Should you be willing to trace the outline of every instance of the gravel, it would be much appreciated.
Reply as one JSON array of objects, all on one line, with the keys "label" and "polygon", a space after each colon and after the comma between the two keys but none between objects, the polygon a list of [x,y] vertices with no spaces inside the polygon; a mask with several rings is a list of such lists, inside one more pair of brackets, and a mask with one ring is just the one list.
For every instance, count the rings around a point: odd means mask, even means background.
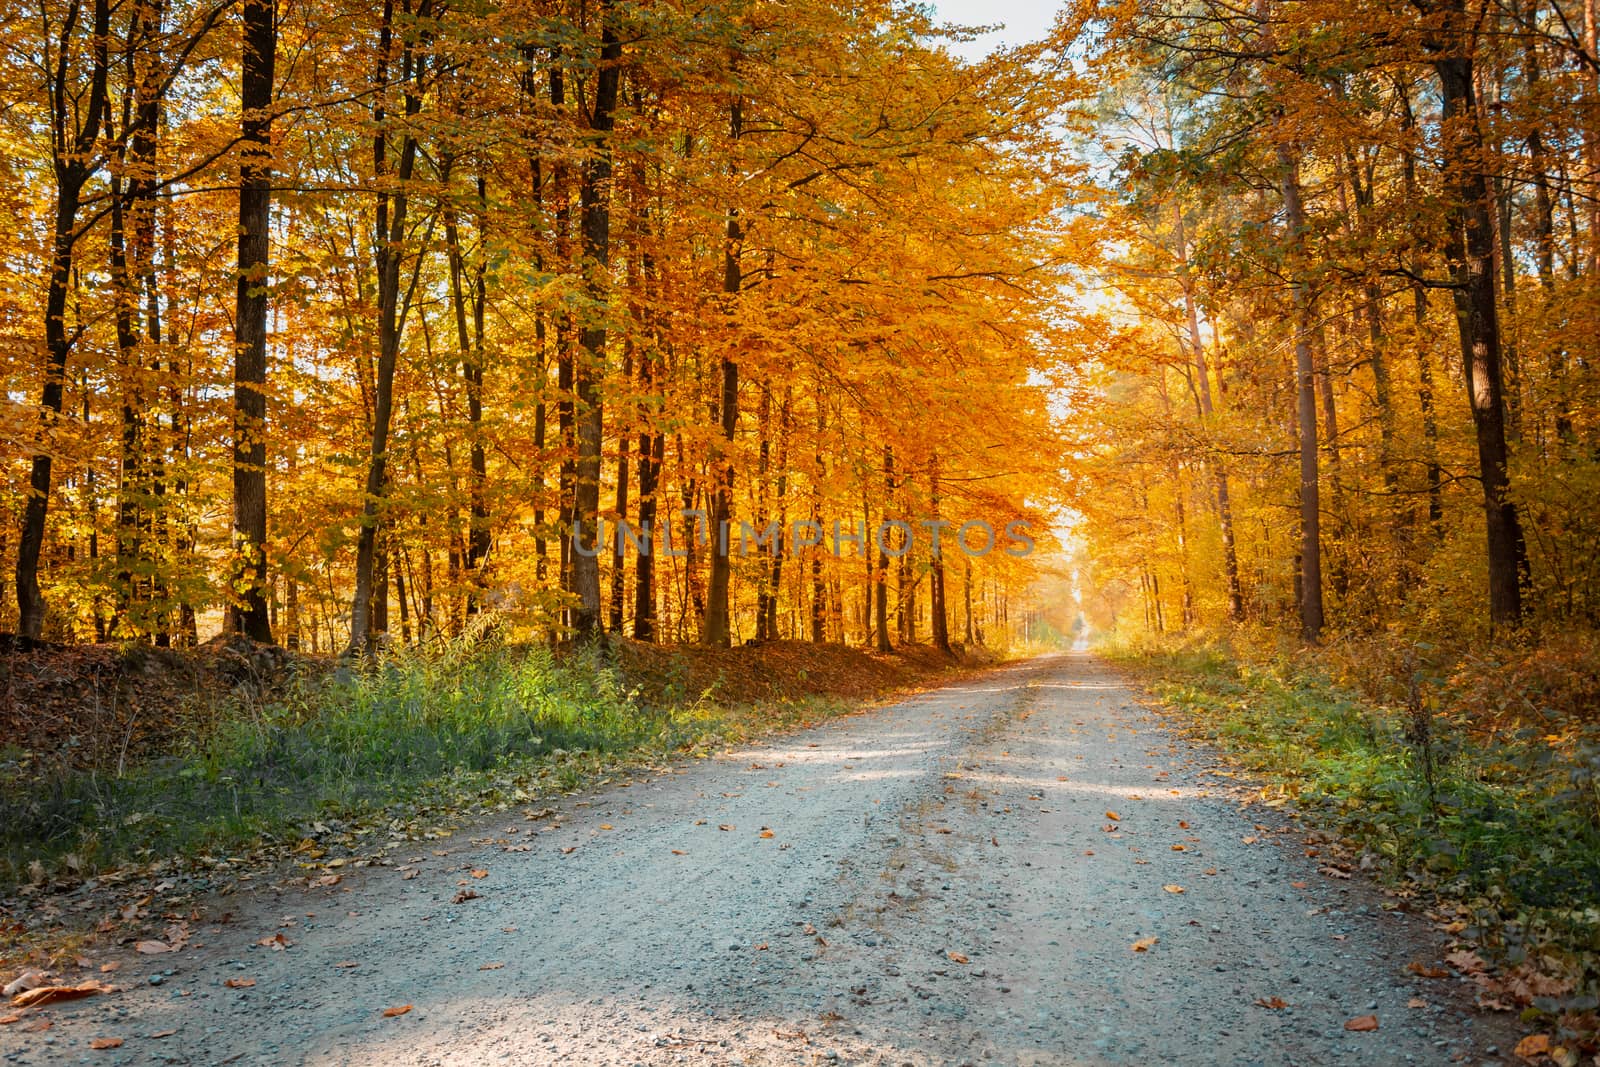
[{"label": "gravel", "polygon": [[[1411,976],[1407,962],[1437,963],[1444,946],[1425,921],[1388,908],[1370,885],[1326,877],[1281,815],[1243,806],[1206,774],[1212,756],[1170,737],[1110,671],[1086,654],[1046,656],[780,738],[564,800],[560,813],[535,820],[505,812],[451,838],[401,850],[396,866],[350,872],[337,887],[235,895],[229,925],[197,927],[194,947],[157,961],[127,953],[117,977],[126,992],[48,1009],[49,1032],[0,1027],[4,1063],[465,1065],[492,1064],[1319,1064],[1492,1063],[1516,1038],[1504,1021],[1472,1012],[1462,983]],[[1348,1019],[1376,1014],[1377,1032],[1346,1031]],[[280,930],[292,944],[278,952],[254,943]],[[89,1052],[90,1038],[124,1037],[120,1049]],[[255,986],[227,989],[222,980],[245,974]]]}]

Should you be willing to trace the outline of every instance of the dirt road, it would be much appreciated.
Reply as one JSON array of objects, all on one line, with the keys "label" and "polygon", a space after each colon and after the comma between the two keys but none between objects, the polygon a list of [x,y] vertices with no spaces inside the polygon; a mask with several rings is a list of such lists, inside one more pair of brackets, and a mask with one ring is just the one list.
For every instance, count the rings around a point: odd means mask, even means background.
[{"label": "dirt road", "polygon": [[[1076,653],[1033,660],[756,747],[566,801],[554,817],[508,813],[452,839],[393,851],[394,866],[361,870],[331,887],[234,898],[232,923],[195,928],[192,945],[174,956],[117,955],[122,993],[47,1009],[51,1029],[0,1028],[0,1055],[7,1063],[610,1064],[1425,1064],[1502,1062],[1514,1040],[1501,1023],[1465,1012],[1458,982],[1409,975],[1408,962],[1436,963],[1442,947],[1423,920],[1386,910],[1369,887],[1321,875],[1293,836],[1265,831],[1262,808],[1242,809],[1204,774],[1209,758],[1169,738],[1108,669]],[[122,1037],[121,1048],[90,1052],[93,1037]],[[1347,1021],[1371,1014],[1377,1031],[1347,1031]],[[256,944],[283,933],[288,947]]]}]

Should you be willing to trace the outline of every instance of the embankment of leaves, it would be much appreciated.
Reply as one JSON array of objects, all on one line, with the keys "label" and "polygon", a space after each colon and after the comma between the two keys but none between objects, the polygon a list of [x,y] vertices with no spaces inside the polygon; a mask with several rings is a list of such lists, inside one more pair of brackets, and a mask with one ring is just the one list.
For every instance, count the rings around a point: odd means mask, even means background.
[{"label": "embankment of leaves", "polygon": [[[1170,709],[1179,728],[1216,746],[1263,784],[1258,798],[1277,805],[1287,798],[1306,823],[1336,835],[1346,848],[1344,870],[1365,870],[1460,941],[1451,962],[1477,982],[1484,1005],[1518,1010],[1578,1047],[1594,1045],[1600,978],[1600,743],[1592,707],[1557,708],[1530,682],[1525,660],[1549,659],[1548,648],[1473,654],[1471,661],[1424,643],[1382,650],[1365,640],[1311,651],[1267,647],[1244,640],[1176,640],[1105,650]],[[1580,655],[1570,675],[1594,672],[1596,662]]]},{"label": "embankment of leaves", "polygon": [[[238,868],[226,858],[305,840],[307,827],[319,823],[429,837],[454,815],[575,789],[608,767],[707,752],[725,743],[792,727],[849,709],[852,702],[922,685],[960,662],[922,648],[883,657],[844,647],[777,642],[726,650],[647,646],[616,640],[607,648],[555,654],[545,647],[464,643],[389,655],[369,668],[289,662],[271,682],[194,693],[194,667],[179,660],[171,676],[190,704],[161,749],[144,748],[140,759],[84,762],[64,754],[11,747],[0,752],[0,896],[28,886],[69,885],[175,857],[198,857],[211,868]],[[109,754],[113,739],[87,735],[81,746]]]}]

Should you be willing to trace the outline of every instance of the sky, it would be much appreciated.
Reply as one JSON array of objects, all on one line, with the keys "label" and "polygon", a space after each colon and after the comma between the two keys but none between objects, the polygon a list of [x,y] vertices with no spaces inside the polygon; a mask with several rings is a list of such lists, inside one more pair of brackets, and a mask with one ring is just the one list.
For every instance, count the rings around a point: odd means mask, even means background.
[{"label": "sky", "polygon": [[1005,24],[1005,30],[983,36],[968,44],[951,46],[953,51],[968,58],[979,58],[997,47],[1023,43],[1043,37],[1053,23],[1057,5],[1053,0],[934,0],[933,5],[941,21],[965,25],[982,25]]}]

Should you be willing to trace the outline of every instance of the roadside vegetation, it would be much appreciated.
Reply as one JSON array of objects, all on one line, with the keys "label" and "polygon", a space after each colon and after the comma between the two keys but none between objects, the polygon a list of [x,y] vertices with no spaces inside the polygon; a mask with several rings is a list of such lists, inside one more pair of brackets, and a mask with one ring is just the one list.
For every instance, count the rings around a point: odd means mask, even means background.
[{"label": "roadside vegetation", "polygon": [[274,678],[226,689],[169,693],[168,727],[131,756],[117,741],[132,726],[115,717],[92,722],[108,739],[71,734],[35,741],[37,747],[0,749],[0,892],[58,880],[70,884],[132,864],[189,856],[216,866],[236,854],[295,843],[319,820],[425,838],[458,813],[573,790],[611,766],[648,764],[840,713],[856,701],[914,685],[951,665],[949,658],[916,648],[889,656],[790,641],[728,650],[670,649],[624,642],[556,654],[544,645],[508,645],[480,638],[394,651],[360,667],[322,659],[287,659]]},{"label": "roadside vegetation", "polygon": [[[1358,868],[1376,876],[1398,897],[1423,908],[1462,943],[1451,963],[1478,980],[1482,1000],[1552,1021],[1555,1038],[1592,1043],[1600,975],[1600,661],[1593,637],[1572,633],[1478,651],[1386,636],[1340,638],[1313,649],[1262,632],[1240,631],[1231,636],[1145,637],[1105,648],[1110,658],[1140,678],[1189,734],[1212,743],[1252,773],[1262,803],[1291,804],[1309,824],[1334,834],[1347,848],[1339,875]],[[1484,960],[1500,965],[1495,977],[1485,973]]]}]

